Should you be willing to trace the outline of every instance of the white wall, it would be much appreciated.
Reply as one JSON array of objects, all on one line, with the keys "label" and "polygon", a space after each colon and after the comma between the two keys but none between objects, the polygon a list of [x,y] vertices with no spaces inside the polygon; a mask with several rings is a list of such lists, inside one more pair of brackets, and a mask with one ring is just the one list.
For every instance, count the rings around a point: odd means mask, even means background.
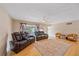
[{"label": "white wall", "polygon": [[[8,42],[11,38],[11,19],[10,18],[4,9],[0,7],[0,51],[0,55],[3,55],[5,53],[1,53],[1,51],[4,51],[5,47],[4,43],[5,44],[7,40],[7,38],[5,38],[7,34],[8,36]],[[8,47],[9,49],[9,46]]]},{"label": "white wall", "polygon": [[16,20],[12,20],[12,32],[19,32],[20,30],[20,22]]},{"label": "white wall", "polygon": [[72,24],[71,25],[67,25],[66,22],[58,24],[57,24],[50,26],[52,28],[49,29],[49,33],[50,31],[53,32],[48,34],[52,34],[50,35],[55,36],[55,33],[59,32],[64,34],[75,33],[79,34],[79,21],[77,19],[76,21],[72,21]]}]

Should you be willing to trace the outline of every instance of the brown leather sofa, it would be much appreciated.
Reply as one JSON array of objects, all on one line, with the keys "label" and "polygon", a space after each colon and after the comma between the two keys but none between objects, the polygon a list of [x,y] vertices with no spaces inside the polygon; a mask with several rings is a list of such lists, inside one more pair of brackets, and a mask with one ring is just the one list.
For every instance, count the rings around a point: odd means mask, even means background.
[{"label": "brown leather sofa", "polygon": [[36,31],[35,33],[36,37],[36,41],[38,41],[44,39],[48,39],[48,34],[44,33],[44,31]]},{"label": "brown leather sofa", "polygon": [[35,43],[35,37],[32,35],[27,34],[29,33],[23,32],[16,32],[12,33],[12,35],[13,41],[9,42],[11,43],[11,50],[15,52],[16,53],[17,53],[23,49],[27,46],[33,43],[34,41]]}]

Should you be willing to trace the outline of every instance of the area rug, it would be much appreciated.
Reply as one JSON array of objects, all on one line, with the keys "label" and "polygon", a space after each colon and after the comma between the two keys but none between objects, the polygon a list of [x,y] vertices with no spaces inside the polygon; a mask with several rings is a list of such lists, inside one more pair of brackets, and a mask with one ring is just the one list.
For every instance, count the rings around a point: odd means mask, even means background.
[{"label": "area rug", "polygon": [[50,39],[49,40],[47,39],[43,40],[42,40],[35,42],[34,46],[35,46],[40,53],[44,56],[63,56],[68,49],[72,44],[69,44],[65,42],[60,40],[61,41],[54,39],[56,40]]}]

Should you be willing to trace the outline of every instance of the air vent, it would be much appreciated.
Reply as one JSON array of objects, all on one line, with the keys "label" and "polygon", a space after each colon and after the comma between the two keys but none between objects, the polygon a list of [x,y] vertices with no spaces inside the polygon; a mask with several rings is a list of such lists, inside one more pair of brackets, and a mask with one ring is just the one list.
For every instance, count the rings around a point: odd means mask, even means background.
[{"label": "air vent", "polygon": [[73,22],[69,22],[65,24],[70,25],[73,24],[71,23]]}]

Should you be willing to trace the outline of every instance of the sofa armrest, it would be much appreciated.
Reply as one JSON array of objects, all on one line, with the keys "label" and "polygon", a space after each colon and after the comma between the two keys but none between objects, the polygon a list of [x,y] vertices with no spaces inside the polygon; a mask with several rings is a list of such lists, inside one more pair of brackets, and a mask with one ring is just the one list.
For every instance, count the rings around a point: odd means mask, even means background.
[{"label": "sofa armrest", "polygon": [[13,41],[10,41],[10,49],[12,50],[14,47],[14,45]]},{"label": "sofa armrest", "polygon": [[18,47],[20,43],[16,41],[15,42],[11,41],[10,40],[10,45],[11,49],[12,49],[17,46]]},{"label": "sofa armrest", "polygon": [[30,35],[27,37],[34,37],[36,36]]}]

